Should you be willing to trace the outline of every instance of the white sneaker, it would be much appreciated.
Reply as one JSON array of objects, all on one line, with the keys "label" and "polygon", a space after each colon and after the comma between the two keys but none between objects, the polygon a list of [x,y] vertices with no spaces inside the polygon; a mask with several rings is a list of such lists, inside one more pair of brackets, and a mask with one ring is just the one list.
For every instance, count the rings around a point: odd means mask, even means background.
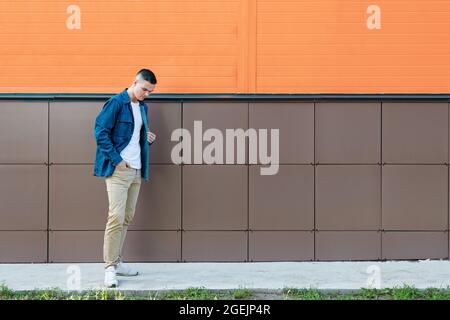
[{"label": "white sneaker", "polygon": [[129,266],[121,262],[119,262],[116,267],[116,274],[120,276],[136,276],[138,275],[138,271],[133,269]]},{"label": "white sneaker", "polygon": [[105,278],[104,282],[105,286],[109,288],[113,288],[118,286],[118,281],[116,277],[116,270],[115,266],[110,266],[105,269]]}]

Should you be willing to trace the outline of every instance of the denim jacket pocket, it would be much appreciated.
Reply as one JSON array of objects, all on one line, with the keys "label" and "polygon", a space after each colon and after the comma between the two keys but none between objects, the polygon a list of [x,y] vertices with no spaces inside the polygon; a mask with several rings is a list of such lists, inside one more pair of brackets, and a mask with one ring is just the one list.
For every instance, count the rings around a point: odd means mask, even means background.
[{"label": "denim jacket pocket", "polygon": [[133,124],[132,120],[124,119],[119,119],[116,123],[116,125],[114,129],[114,135],[120,137],[126,137],[132,133],[133,128]]}]

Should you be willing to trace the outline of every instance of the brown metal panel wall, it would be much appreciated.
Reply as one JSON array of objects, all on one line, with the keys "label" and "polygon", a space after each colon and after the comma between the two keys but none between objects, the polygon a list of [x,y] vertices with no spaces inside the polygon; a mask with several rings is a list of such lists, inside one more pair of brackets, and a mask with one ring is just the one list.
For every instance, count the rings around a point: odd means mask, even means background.
[{"label": "brown metal panel wall", "polygon": [[314,260],[314,231],[251,231],[249,235],[249,257],[250,261],[310,261]]},{"label": "brown metal panel wall", "polygon": [[48,177],[47,166],[43,165],[0,165],[0,230],[47,230],[47,184]]},{"label": "brown metal panel wall", "polygon": [[152,102],[149,107],[148,112],[149,129],[157,135],[157,138],[155,142],[151,147],[150,158],[150,163],[172,164],[171,157],[171,153],[172,147],[178,142],[174,141],[171,141],[171,135],[174,130],[182,127],[181,114],[181,103],[156,102]]},{"label": "brown metal panel wall", "polygon": [[95,143],[93,130],[96,116],[102,108],[103,102],[92,101],[88,102],[82,101],[70,101],[66,102],[50,102],[50,129],[50,134],[49,138],[50,144],[49,148],[50,162],[55,163],[87,163],[92,164],[95,159]]},{"label": "brown metal panel wall", "polygon": [[383,162],[388,163],[430,163],[439,164],[448,163],[448,104],[435,102],[423,103],[416,102],[394,103],[385,102],[383,105]]},{"label": "brown metal panel wall", "polygon": [[129,231],[127,234],[127,238],[125,242],[123,251],[124,253],[124,260],[136,262],[154,262],[158,261],[165,262],[177,262],[181,261],[181,231]]},{"label": "brown metal panel wall", "polygon": [[103,261],[103,243],[104,231],[49,231],[49,262],[99,262]]},{"label": "brown metal panel wall", "polygon": [[331,260],[377,260],[381,258],[381,232],[377,231],[336,231],[318,231],[315,238],[316,254],[316,260],[322,261]]},{"label": "brown metal panel wall", "polygon": [[249,230],[314,230],[314,167],[310,165],[280,165],[277,175],[261,175],[260,170],[261,166],[251,165],[249,173]]},{"label": "brown metal panel wall", "polygon": [[93,176],[93,169],[92,165],[79,165],[51,165],[49,175],[50,184],[49,193],[49,226],[50,230],[104,230],[108,212],[108,201],[106,189],[106,185],[104,179]]},{"label": "brown metal panel wall", "polygon": [[381,167],[378,165],[320,165],[316,167],[316,226],[318,230],[371,230],[375,231],[380,230],[381,224],[381,205],[380,201],[381,191]]},{"label": "brown metal panel wall", "polygon": [[[448,157],[449,147],[449,103],[395,102],[356,102],[302,102],[296,103],[276,102],[190,102],[182,103],[156,102],[149,107],[150,127],[158,134],[158,140],[151,148],[150,182],[143,183],[134,222],[130,227],[125,256],[129,261],[269,261],[406,259],[449,258],[449,187]],[[103,232],[107,214],[107,198],[104,178],[92,177],[95,143],[93,136],[94,119],[104,102],[84,101],[51,102],[49,110],[46,102],[1,101],[0,106],[8,116],[0,119],[0,149],[12,151],[0,153],[0,172],[5,179],[0,180],[0,231],[1,244],[16,241],[14,245],[0,249],[0,262],[45,262],[49,253],[49,262],[102,261]],[[261,176],[257,165],[173,165],[170,160],[170,152],[175,142],[170,141],[170,133],[181,124],[192,131],[194,120],[203,120],[203,132],[208,128],[253,128],[280,129],[280,170],[276,176]],[[46,230],[49,222],[49,250],[48,254]],[[47,170],[48,153],[52,162]],[[23,197],[24,191],[31,196]],[[25,128],[26,140],[21,126]]]},{"label": "brown metal panel wall", "polygon": [[12,101],[0,101],[0,109],[1,113],[0,122],[0,147],[2,151],[0,154],[0,163],[24,163],[43,164],[48,161],[48,102]]},{"label": "brown metal panel wall", "polygon": [[187,165],[183,167],[183,230],[248,230],[247,202],[248,201],[247,190],[247,167],[243,165]]},{"label": "brown metal panel wall", "polygon": [[317,103],[315,115],[316,163],[351,163],[355,164],[367,163],[376,164],[380,162],[380,155],[381,109],[381,103],[374,103],[341,102],[339,103]]},{"label": "brown metal panel wall", "polygon": [[0,263],[16,263],[27,262],[40,263],[47,262],[47,231],[0,231]]},{"label": "brown metal panel wall", "polygon": [[[196,137],[201,140],[201,137],[194,135],[194,121],[202,121],[202,126],[203,134],[207,129],[214,128],[219,129],[222,133],[224,138],[223,153],[224,157],[226,155],[225,136],[226,129],[231,129],[240,128],[244,130],[248,129],[248,103],[242,103],[230,102],[226,103],[220,102],[185,102],[183,105],[183,128],[188,129],[191,134],[191,142],[193,147],[195,138]],[[237,144],[235,144],[234,151],[234,163],[237,163]],[[194,164],[194,154],[192,146],[191,159],[191,163]],[[248,150],[246,150],[246,159],[245,163],[248,163]],[[211,142],[202,142],[203,148]]]},{"label": "brown metal panel wall", "polygon": [[181,230],[181,167],[176,165],[170,165],[152,164],[150,167],[150,180],[147,182],[142,182],[135,214],[133,221],[128,228],[131,230]]},{"label": "brown metal panel wall", "polygon": [[[314,162],[314,103],[275,103],[249,103],[249,128],[262,129],[279,129],[279,160],[281,164],[309,164]],[[270,146],[267,153],[271,154]],[[267,140],[270,141],[270,133]]]},{"label": "brown metal panel wall", "polygon": [[[99,262],[103,261],[103,243],[104,231],[51,231],[49,243],[49,262]],[[181,239],[180,232],[174,231],[129,231],[124,246],[124,260],[138,262],[161,261],[180,261],[180,257]]]},{"label": "brown metal panel wall", "polygon": [[48,171],[46,164],[48,160],[48,101],[15,101],[0,101],[0,151],[0,216],[0,256],[0,262],[47,262],[47,226],[48,222],[47,207]]},{"label": "brown metal panel wall", "polygon": [[[279,130],[279,166],[278,173],[274,175],[261,175],[261,168],[268,165],[249,165],[249,230],[253,230],[249,233],[249,260],[254,261],[301,261],[314,259],[314,169],[311,165],[314,161],[314,104],[310,102],[292,102],[286,103],[274,102],[254,103],[249,103],[249,127],[258,130],[267,129],[268,154],[272,154],[271,145],[271,130],[275,129]],[[310,230],[309,232],[293,231],[291,230]],[[268,231],[252,231],[254,230],[270,230]]]},{"label": "brown metal panel wall", "polygon": [[183,242],[182,253],[183,261],[247,261],[247,240],[248,236],[247,232],[241,231],[185,231],[183,234]]},{"label": "brown metal panel wall", "polygon": [[448,259],[449,256],[448,251],[448,231],[440,232],[413,232],[409,231],[407,232],[383,232],[382,237],[383,241],[383,259]]},{"label": "brown metal panel wall", "polygon": [[381,225],[381,102],[346,102],[322,102],[316,103],[315,116],[315,224],[316,231],[315,240],[315,260],[375,260],[381,258],[381,236],[379,232]]},{"label": "brown metal panel wall", "polygon": [[[384,259],[409,259],[442,258],[448,257],[448,235],[449,221],[448,194],[449,110],[448,103],[432,102],[385,102],[382,106],[382,140],[382,160],[383,164],[382,171],[382,228],[387,231],[406,231],[404,232],[383,232],[382,241],[382,251]],[[443,230],[445,232],[419,232],[417,231]]]},{"label": "brown metal panel wall", "polygon": [[386,165],[382,167],[383,181],[383,195],[382,199],[383,215],[383,229],[388,230],[409,230],[413,231],[428,230],[446,230],[448,226],[448,167],[444,165]]}]

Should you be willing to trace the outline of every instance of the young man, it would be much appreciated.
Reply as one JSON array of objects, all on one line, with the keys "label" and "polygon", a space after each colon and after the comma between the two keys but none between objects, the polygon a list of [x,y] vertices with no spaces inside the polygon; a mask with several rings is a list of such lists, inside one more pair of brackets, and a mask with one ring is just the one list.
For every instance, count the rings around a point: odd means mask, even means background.
[{"label": "young man", "polygon": [[149,153],[149,144],[153,143],[156,138],[155,134],[148,130],[147,106],[143,101],[154,89],[157,81],[153,72],[147,69],[143,69],[138,72],[132,85],[120,93],[110,98],[105,104],[96,119],[94,132],[97,145],[94,173],[95,176],[105,177],[109,203],[109,210],[104,239],[105,287],[118,287],[117,275],[128,276],[134,276],[139,273],[122,262],[122,250],[128,227],[134,215],[142,178],[146,181],[148,180]]}]

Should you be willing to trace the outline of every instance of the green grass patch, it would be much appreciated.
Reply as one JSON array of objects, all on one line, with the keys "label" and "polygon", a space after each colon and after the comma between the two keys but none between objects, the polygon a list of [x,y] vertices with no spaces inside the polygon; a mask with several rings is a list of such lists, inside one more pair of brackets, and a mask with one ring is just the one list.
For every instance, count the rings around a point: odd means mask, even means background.
[{"label": "green grass patch", "polygon": [[231,292],[234,299],[249,299],[253,294],[251,290],[250,289],[242,288],[238,288],[240,289],[236,289]]},{"label": "green grass patch", "polygon": [[185,290],[177,290],[169,291],[161,293],[161,299],[168,300],[217,300],[222,298],[223,294],[212,291],[202,287],[200,288],[189,288]]},{"label": "green grass patch", "polygon": [[117,290],[92,290],[81,292],[65,291],[57,289],[22,291],[15,291],[10,289],[4,285],[0,285],[0,300],[237,300],[246,299],[250,300],[254,299],[265,300],[275,299],[280,300],[344,300],[450,300],[450,288],[430,288],[423,290],[409,286],[381,289],[363,289],[347,292],[318,290],[314,288],[286,288],[280,291],[257,292],[250,289],[242,288],[231,290],[210,290],[203,287],[197,288],[189,288],[185,290],[153,291],[143,294],[133,293]]},{"label": "green grass patch", "polygon": [[379,289],[372,289],[362,288],[359,290],[352,292],[328,291],[320,291],[316,289],[304,289],[286,288],[282,291],[287,299],[312,300],[450,300],[450,288],[448,287],[444,289],[434,288],[428,288],[424,290],[405,285],[406,286],[393,288]]}]

